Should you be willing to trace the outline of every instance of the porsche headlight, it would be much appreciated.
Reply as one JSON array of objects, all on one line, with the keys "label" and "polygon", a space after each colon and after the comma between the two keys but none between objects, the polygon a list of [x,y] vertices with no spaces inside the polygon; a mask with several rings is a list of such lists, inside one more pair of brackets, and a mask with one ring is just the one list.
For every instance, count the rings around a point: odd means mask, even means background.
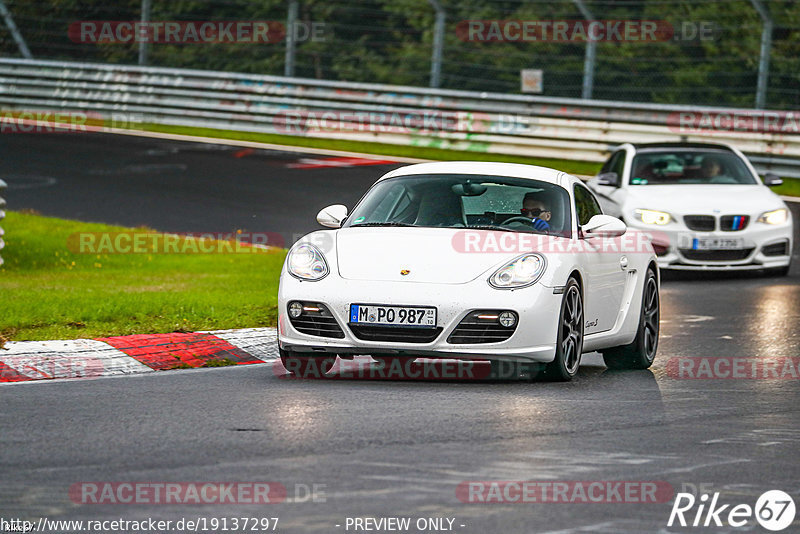
[{"label": "porsche headlight", "polygon": [[656,225],[667,225],[672,219],[669,213],[655,210],[643,209],[634,210],[635,217],[645,224]]},{"label": "porsche headlight", "polygon": [[779,209],[763,213],[758,219],[758,223],[759,222],[772,225],[778,225],[786,223],[788,219],[788,210],[784,208]]},{"label": "porsche headlight", "polygon": [[499,289],[515,289],[531,285],[537,282],[544,272],[546,265],[546,261],[544,257],[538,254],[527,254],[513,260],[499,268],[488,280],[489,284],[493,287]]},{"label": "porsche headlight", "polygon": [[304,280],[315,281],[324,278],[329,272],[328,266],[322,253],[314,246],[310,244],[299,244],[291,249],[287,258],[287,271],[294,277]]}]

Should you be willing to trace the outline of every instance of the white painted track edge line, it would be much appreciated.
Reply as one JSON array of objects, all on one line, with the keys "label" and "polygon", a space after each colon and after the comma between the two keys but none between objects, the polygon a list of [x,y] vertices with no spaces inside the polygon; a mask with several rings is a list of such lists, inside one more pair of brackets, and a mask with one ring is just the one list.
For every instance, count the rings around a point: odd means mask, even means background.
[{"label": "white painted track edge line", "polygon": [[435,160],[394,156],[387,156],[371,153],[365,153],[289,145],[284,145],[252,141],[196,136],[185,134],[178,134],[111,128],[99,133],[104,133],[171,140],[203,143],[275,150],[291,152],[338,156],[355,157],[376,160],[391,160],[400,163],[419,163],[430,162]]}]

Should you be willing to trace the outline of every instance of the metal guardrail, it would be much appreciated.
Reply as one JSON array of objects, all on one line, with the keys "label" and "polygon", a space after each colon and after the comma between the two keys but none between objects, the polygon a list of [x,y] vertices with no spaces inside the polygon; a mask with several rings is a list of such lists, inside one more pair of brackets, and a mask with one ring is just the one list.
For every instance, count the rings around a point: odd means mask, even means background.
[{"label": "metal guardrail", "polygon": [[[50,110],[91,113],[103,118],[150,123],[377,142],[419,147],[434,147],[490,153],[602,162],[614,146],[625,142],[702,141],[731,143],[747,154],[760,172],[772,171],[786,177],[800,177],[800,134],[774,128],[702,129],[681,126],[681,116],[760,116],[761,111],[556,98],[342,82],[248,74],[119,65],[74,63],[0,58],[0,110]],[[765,112],[783,116],[785,112]]]},{"label": "metal guardrail", "polygon": [[[5,212],[6,202],[4,198],[0,196],[0,221],[5,218]],[[4,236],[4,230],[0,226],[0,251],[5,247]],[[6,182],[0,179],[0,194],[7,186]],[[3,266],[4,261],[0,255],[0,266]]]}]

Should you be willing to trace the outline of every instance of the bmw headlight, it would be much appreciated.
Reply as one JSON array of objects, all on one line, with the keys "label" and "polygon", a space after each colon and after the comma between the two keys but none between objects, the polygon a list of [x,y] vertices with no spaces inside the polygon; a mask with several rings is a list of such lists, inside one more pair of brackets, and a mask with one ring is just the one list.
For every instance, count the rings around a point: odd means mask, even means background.
[{"label": "bmw headlight", "polygon": [[634,210],[635,217],[645,224],[656,225],[667,225],[672,219],[671,214],[664,212],[655,210],[643,209]]},{"label": "bmw headlight", "polygon": [[287,258],[287,271],[294,277],[304,280],[315,281],[324,278],[329,272],[328,266],[322,253],[315,246],[305,243],[296,246],[291,249]]},{"label": "bmw headlight", "polygon": [[773,225],[778,225],[786,223],[788,219],[788,210],[785,208],[782,208],[764,213],[758,218],[758,222]]},{"label": "bmw headlight", "polygon": [[541,254],[526,254],[511,261],[499,268],[488,280],[489,284],[493,287],[499,289],[513,289],[525,287],[533,284],[537,282],[544,272],[546,265],[546,260]]}]

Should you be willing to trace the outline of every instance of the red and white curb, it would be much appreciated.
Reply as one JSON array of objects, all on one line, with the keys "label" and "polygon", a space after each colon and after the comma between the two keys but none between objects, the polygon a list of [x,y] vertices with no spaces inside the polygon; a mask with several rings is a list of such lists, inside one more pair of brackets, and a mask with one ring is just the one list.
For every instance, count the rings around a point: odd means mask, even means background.
[{"label": "red and white curb", "polygon": [[226,330],[203,332],[121,336],[91,339],[9,342],[0,350],[0,382],[4,383],[33,381],[46,379],[87,378],[144,373],[171,369],[205,367],[223,364],[234,364],[238,365],[255,364],[273,360],[277,357],[277,333],[275,328],[254,328],[252,329]]}]

